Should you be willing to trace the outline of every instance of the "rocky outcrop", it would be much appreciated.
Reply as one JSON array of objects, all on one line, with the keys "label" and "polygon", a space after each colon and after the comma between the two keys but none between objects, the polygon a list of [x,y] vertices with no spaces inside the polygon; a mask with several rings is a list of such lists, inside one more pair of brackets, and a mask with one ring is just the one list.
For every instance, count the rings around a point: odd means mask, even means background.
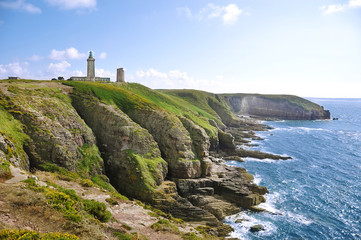
[{"label": "rocky outcrop", "polygon": [[[30,138],[24,147],[25,151],[29,157],[30,163],[30,167],[40,168],[43,163],[54,163],[58,165],[74,172],[78,171],[84,157],[88,157],[85,148],[94,146],[97,150],[92,152],[93,161],[87,166],[87,170],[92,174],[101,174],[103,170],[103,163],[95,144],[95,138],[92,132],[80,117],[70,103],[70,99],[63,93],[61,89],[54,89],[35,87],[32,89],[26,89],[13,85],[9,85],[5,94],[1,94],[2,103],[9,112],[25,126],[24,131]],[[79,150],[83,148],[83,153]]]},{"label": "rocky outcrop", "polygon": [[245,169],[241,168],[230,167],[221,162],[214,161],[212,168],[212,176],[206,178],[192,179],[172,179],[177,185],[179,194],[190,201],[194,205],[214,215],[217,219],[221,220],[226,216],[239,212],[239,207],[246,209],[251,209],[253,206],[265,201],[265,199],[262,195],[268,193],[267,188],[258,186],[252,182],[253,176],[246,172]]},{"label": "rocky outcrop", "polygon": [[29,159],[21,147],[21,149],[17,149],[14,143],[4,134],[0,132],[0,164],[5,162],[9,162],[13,165],[17,167],[19,167],[23,169],[29,170]]},{"label": "rocky outcrop", "polygon": [[130,119],[126,114],[116,107],[104,104],[93,96],[72,94],[73,104],[78,111],[80,115],[92,129],[98,141],[98,145],[102,153],[103,158],[105,162],[106,172],[112,184],[117,190],[126,195],[140,199],[144,201],[151,202],[154,193],[154,189],[162,183],[168,172],[167,163],[161,158],[161,154],[157,144],[147,130],[141,127]]},{"label": "rocky outcrop", "polygon": [[189,134],[177,117],[160,109],[137,109],[128,114],[133,120],[149,131],[158,144],[160,151],[161,149],[162,157],[169,163],[169,174],[171,177],[188,178],[192,178],[202,176],[200,160],[194,160],[195,157],[192,151],[192,143]]},{"label": "rocky outcrop", "polygon": [[305,99],[294,96],[282,95],[268,95],[246,94],[225,94],[221,95],[230,106],[231,106],[232,112],[238,115],[247,115],[257,117],[264,119],[272,119],[295,120],[305,120],[326,119],[330,119],[330,112],[324,109],[320,106]]},{"label": "rocky outcrop", "polygon": [[192,141],[192,149],[196,156],[200,161],[201,165],[201,170],[202,176],[206,176],[210,175],[211,171],[211,161],[207,158],[209,157],[210,139],[204,129],[200,127],[190,120],[184,117],[179,117],[185,127],[189,133]]}]

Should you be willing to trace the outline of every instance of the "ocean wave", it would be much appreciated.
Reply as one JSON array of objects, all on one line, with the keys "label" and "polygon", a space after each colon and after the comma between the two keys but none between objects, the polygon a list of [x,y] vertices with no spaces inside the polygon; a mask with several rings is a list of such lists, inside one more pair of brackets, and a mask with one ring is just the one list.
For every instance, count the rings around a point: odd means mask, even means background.
[{"label": "ocean wave", "polygon": [[[274,234],[277,232],[277,228],[272,222],[268,221],[260,220],[253,216],[251,216],[245,213],[246,212],[242,212],[235,215],[230,216],[225,219],[225,222],[230,225],[236,230],[230,234],[230,237],[234,238],[245,239],[250,239],[246,236],[248,236],[253,233],[250,232],[250,228],[255,225],[259,224],[263,226],[264,230],[257,233],[256,234],[260,237],[265,236],[269,236]],[[244,220],[240,223],[235,223],[237,219],[241,219]]]},{"label": "ocean wave", "polygon": [[272,163],[276,163],[280,162],[280,160],[268,159],[269,158],[264,159],[260,159],[248,157],[244,158],[245,161],[253,162],[257,162]]},{"label": "ocean wave", "polygon": [[298,214],[290,212],[286,212],[285,215],[288,218],[295,222],[297,222],[308,226],[309,225],[312,223],[313,223],[313,221],[300,214]]},{"label": "ocean wave", "polygon": [[316,131],[331,132],[331,130],[322,128],[303,127],[275,127],[274,129],[270,130],[270,132],[275,131],[291,131],[289,132],[294,131],[307,132]]},{"label": "ocean wave", "polygon": [[255,174],[254,176],[253,183],[257,184],[258,186],[262,180],[263,179],[259,176],[261,175]]},{"label": "ocean wave", "polygon": [[[259,159],[250,157],[246,157],[242,159],[246,161],[247,162],[257,162],[268,163],[279,164],[283,163],[292,162],[298,159],[294,158],[285,160],[278,160],[266,158],[264,159]],[[288,155],[279,155],[281,156],[288,157]]]}]

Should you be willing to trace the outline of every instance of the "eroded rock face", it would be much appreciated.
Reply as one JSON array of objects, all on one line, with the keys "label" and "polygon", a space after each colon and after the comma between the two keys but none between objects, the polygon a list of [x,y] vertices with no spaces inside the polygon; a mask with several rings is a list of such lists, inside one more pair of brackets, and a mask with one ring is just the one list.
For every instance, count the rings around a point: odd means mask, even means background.
[{"label": "eroded rock face", "polygon": [[157,143],[164,159],[168,162],[169,168],[169,174],[171,177],[190,178],[198,177],[202,175],[202,169],[199,160],[193,161],[196,157],[192,151],[192,143],[188,132],[184,127],[179,119],[174,115],[168,113],[160,109],[156,110],[152,109],[138,109],[128,113],[128,114],[133,120],[149,131]]},{"label": "eroded rock face", "polygon": [[73,104],[83,118],[92,129],[96,135],[101,152],[105,162],[106,172],[113,186],[122,193],[151,203],[153,194],[155,188],[162,183],[168,172],[167,163],[161,158],[161,154],[157,144],[147,130],[143,128],[134,122],[124,113],[116,107],[104,104],[94,97],[73,94]]},{"label": "eroded rock face", "polygon": [[204,129],[195,124],[190,120],[186,118],[182,117],[180,117],[180,119],[185,127],[189,133],[192,141],[192,148],[198,160],[199,158],[201,165],[201,171],[200,171],[202,176],[209,176],[211,172],[211,165],[212,167],[210,160],[207,158],[209,157],[210,139]]},{"label": "eroded rock face", "polygon": [[[29,170],[29,160],[27,156],[23,150],[21,149],[16,149],[16,148],[13,142],[4,135],[6,134],[0,133],[0,164],[7,161],[14,165],[14,166],[19,167],[23,169]],[[18,154],[19,150],[22,154],[20,155]]]},{"label": "eroded rock face", "polygon": [[178,195],[177,188],[175,183],[171,181],[165,181],[156,191],[152,202],[155,207],[167,212],[171,213],[173,216],[184,219],[184,220],[201,222],[206,223],[212,225],[217,225],[218,221],[216,217],[208,211],[202,209],[202,208],[195,206],[185,198]]},{"label": "eroded rock face", "polygon": [[240,212],[239,206],[245,209],[252,209],[252,207],[266,201],[263,195],[269,192],[266,187],[256,185],[252,182],[253,176],[245,171],[245,169],[226,166],[224,163],[213,163],[212,172],[212,176],[207,178],[191,179],[172,179],[176,182],[179,194],[183,197],[188,199],[192,204],[203,209],[213,214],[217,219],[222,220],[225,216]]},{"label": "eroded rock face", "polygon": [[[37,168],[44,163],[54,163],[69,170],[77,172],[79,163],[83,157],[79,149],[84,146],[91,147],[95,145],[95,138],[91,130],[80,117],[70,103],[70,99],[59,89],[55,90],[42,88],[24,89],[15,85],[10,85],[7,94],[2,95],[2,99],[6,102],[6,107],[10,109],[13,116],[22,122],[26,127],[23,131],[31,138],[23,148],[29,157],[31,167]],[[93,174],[101,174],[103,170],[103,163],[98,154],[98,159],[88,170]]]}]

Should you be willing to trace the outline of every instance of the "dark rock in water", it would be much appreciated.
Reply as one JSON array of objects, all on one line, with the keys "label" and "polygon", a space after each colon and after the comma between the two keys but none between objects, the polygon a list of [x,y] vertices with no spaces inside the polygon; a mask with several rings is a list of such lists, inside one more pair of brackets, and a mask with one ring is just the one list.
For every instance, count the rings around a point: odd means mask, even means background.
[{"label": "dark rock in water", "polygon": [[285,156],[276,155],[268,153],[260,152],[261,151],[256,151],[241,149],[237,149],[236,152],[237,155],[241,157],[250,157],[258,159],[266,159],[281,160],[285,160],[292,159],[291,157]]},{"label": "dark rock in water", "polygon": [[264,229],[264,227],[262,225],[258,224],[253,226],[250,228],[251,233],[252,232],[257,232],[265,230]]},{"label": "dark rock in water", "polygon": [[237,223],[241,223],[247,221],[249,221],[249,219],[238,219],[234,222]]}]

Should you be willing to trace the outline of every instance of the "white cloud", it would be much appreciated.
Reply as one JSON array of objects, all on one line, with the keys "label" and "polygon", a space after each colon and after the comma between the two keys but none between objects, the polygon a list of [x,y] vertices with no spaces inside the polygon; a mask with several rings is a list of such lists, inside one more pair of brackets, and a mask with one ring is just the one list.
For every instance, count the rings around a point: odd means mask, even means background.
[{"label": "white cloud", "polygon": [[71,47],[65,50],[58,50],[54,49],[52,50],[50,55],[49,58],[55,60],[73,59],[79,59],[87,57],[85,53],[78,53],[80,52],[76,49],[72,47]]},{"label": "white cloud", "polygon": [[10,76],[15,76],[23,78],[27,77],[29,75],[28,66],[29,64],[26,62],[21,63],[17,62],[16,62],[5,65],[1,65],[0,63],[0,77],[1,79],[6,78]]},{"label": "white cloud", "polygon": [[220,19],[226,25],[231,25],[235,23],[238,19],[241,14],[242,14],[243,10],[239,8],[236,4],[229,4],[224,6],[220,6],[210,3],[205,7],[201,9],[198,13],[194,14],[192,14],[191,10],[188,8],[179,8],[177,9],[179,14],[183,14],[189,18],[193,17],[199,20],[216,19]]},{"label": "white cloud", "polygon": [[157,70],[153,68],[149,68],[148,70],[137,70],[135,75],[131,75],[127,76],[127,80],[135,81],[154,89],[169,88],[184,88],[199,89],[207,91],[212,91],[218,89],[222,86],[220,81],[218,81],[219,77],[223,79],[223,76],[217,76],[217,80],[210,80],[202,78],[196,78],[189,76],[187,72],[183,72],[179,70],[171,70],[167,72],[162,72]]},{"label": "white cloud", "polygon": [[61,9],[67,10],[78,9],[93,9],[96,7],[97,1],[98,0],[46,0],[49,4],[60,8]]},{"label": "white cloud", "polygon": [[81,70],[74,70],[71,75],[72,76],[85,76]]},{"label": "white cloud", "polygon": [[227,24],[231,24],[235,23],[238,19],[239,15],[243,12],[242,11],[237,5],[233,4],[228,4],[230,5],[226,6],[224,10],[225,12],[222,17],[224,23]]},{"label": "white cloud", "polygon": [[95,76],[98,77],[114,77],[115,75],[115,73],[113,73],[107,70],[105,70],[101,68],[98,69],[97,67],[95,70]]},{"label": "white cloud", "polygon": [[346,4],[341,4],[325,5],[319,8],[323,11],[324,14],[330,14],[347,10],[351,8],[360,8],[361,6],[361,0],[348,0],[350,1]]},{"label": "white cloud", "polygon": [[361,0],[350,0],[349,2],[349,6],[351,7],[358,8],[356,7],[361,7]]},{"label": "white cloud", "polygon": [[26,0],[18,0],[14,1],[1,1],[0,3],[0,7],[11,9],[20,10],[22,10],[30,13],[37,14],[42,12],[41,9],[31,4],[26,2]]},{"label": "white cloud", "polygon": [[31,61],[39,61],[43,59],[44,58],[36,54],[35,54],[28,59]]},{"label": "white cloud", "polygon": [[105,59],[107,57],[107,53],[103,52],[101,54],[100,52],[99,58],[101,59]]},{"label": "white cloud", "polygon": [[345,5],[337,4],[338,5],[334,5],[322,6],[321,9],[321,11],[322,9],[324,14],[329,14],[342,11],[345,10],[346,6]]},{"label": "white cloud", "polygon": [[48,67],[48,73],[56,75],[63,74],[66,72],[67,68],[68,68],[72,65],[71,64],[64,60],[64,61],[57,63],[50,63]]}]

